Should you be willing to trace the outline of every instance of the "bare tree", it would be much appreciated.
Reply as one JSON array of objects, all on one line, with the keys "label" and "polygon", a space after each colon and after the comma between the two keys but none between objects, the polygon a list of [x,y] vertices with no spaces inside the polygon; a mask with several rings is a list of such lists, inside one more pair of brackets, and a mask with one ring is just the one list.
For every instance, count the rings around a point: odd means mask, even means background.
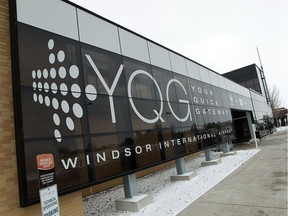
[{"label": "bare tree", "polygon": [[269,94],[271,107],[273,114],[273,116],[275,120],[276,126],[278,127],[280,126],[278,121],[279,115],[278,109],[280,108],[281,104],[281,100],[279,91],[276,85],[272,85],[274,86],[271,89],[269,86]]},{"label": "bare tree", "polygon": [[281,104],[281,100],[279,90],[276,85],[273,85],[272,90],[269,86],[269,92],[270,100],[272,111],[274,111],[276,109],[280,108]]}]

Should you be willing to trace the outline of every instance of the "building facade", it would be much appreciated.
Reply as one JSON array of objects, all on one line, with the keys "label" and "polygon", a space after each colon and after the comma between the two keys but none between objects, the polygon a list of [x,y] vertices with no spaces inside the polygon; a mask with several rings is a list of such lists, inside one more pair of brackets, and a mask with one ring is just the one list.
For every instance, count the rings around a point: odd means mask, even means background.
[{"label": "building facade", "polygon": [[265,76],[262,68],[262,71],[256,64],[252,64],[245,67],[240,68],[227,73],[223,74],[223,76],[243,86],[249,89],[252,89],[260,94],[261,94],[266,97],[267,102],[269,105],[270,101],[269,94]]},{"label": "building facade", "polygon": [[1,190],[3,194],[0,212],[11,215],[38,215],[40,210],[38,205],[39,199],[38,173],[36,163],[36,155],[49,153],[54,155],[56,175],[62,214],[81,215],[83,211],[81,190],[126,175],[150,168],[236,139],[235,125],[238,119],[250,116],[255,120],[271,115],[271,110],[263,96],[240,85],[222,76],[214,71],[163,46],[67,1],[55,0],[47,1],[31,0],[23,1],[19,0],[9,1],[10,13],[8,9],[8,1],[1,0],[2,22],[5,27],[3,40],[4,50],[1,54],[1,99],[0,103],[2,112],[1,133],[1,173]]},{"label": "building facade", "polygon": [[[256,129],[257,137],[261,138],[267,135],[272,131],[274,126],[276,123],[272,117],[274,115],[270,111],[270,98],[267,85],[265,76],[263,71],[256,64],[252,64],[245,67],[240,68],[227,73],[223,74],[223,76],[249,89],[251,93],[251,97],[253,98],[252,102],[254,107],[254,117],[256,125]],[[250,135],[248,134],[247,138],[249,139]],[[266,101],[263,100],[263,97],[265,97]],[[257,96],[260,94],[262,96]],[[237,139],[240,140],[242,139]]]}]

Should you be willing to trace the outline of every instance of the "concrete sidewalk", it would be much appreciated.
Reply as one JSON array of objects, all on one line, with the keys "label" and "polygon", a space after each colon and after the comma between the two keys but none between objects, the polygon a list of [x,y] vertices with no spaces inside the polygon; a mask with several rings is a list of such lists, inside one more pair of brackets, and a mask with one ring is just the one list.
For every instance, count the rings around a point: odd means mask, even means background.
[{"label": "concrete sidewalk", "polygon": [[[278,216],[288,216],[287,201],[287,130],[285,131],[277,132],[264,138],[258,146],[262,150],[214,187],[178,214],[178,216],[263,216],[269,216],[273,215]],[[251,145],[241,146],[245,148],[256,147],[250,144]]]}]

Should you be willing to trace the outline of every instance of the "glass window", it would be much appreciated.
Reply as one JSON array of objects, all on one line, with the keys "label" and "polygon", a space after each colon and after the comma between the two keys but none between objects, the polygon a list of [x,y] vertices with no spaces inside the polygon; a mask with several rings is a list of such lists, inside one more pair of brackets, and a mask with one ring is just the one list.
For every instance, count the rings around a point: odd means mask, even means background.
[{"label": "glass window", "polygon": [[215,92],[213,90],[213,86],[209,84],[203,83],[203,94],[205,98],[205,104],[209,106],[216,106],[216,103],[214,97]]},{"label": "glass window", "polygon": [[[54,156],[56,179],[59,191],[67,190],[80,185],[88,183],[88,170],[86,164],[86,156],[83,151],[84,147],[83,140],[82,138],[68,137],[70,138],[62,138],[61,145],[56,141],[53,136],[53,138],[40,139],[34,140],[26,140],[24,145],[26,154],[25,161],[27,180],[28,199],[36,199],[39,195],[38,179],[38,175],[36,157],[39,154],[45,154],[50,153]],[[75,168],[71,169],[65,169],[64,164],[68,166],[67,161],[70,159],[74,164],[75,161]]]},{"label": "glass window", "polygon": [[93,159],[95,171],[96,180],[100,180],[109,177],[121,174],[125,171],[128,171],[136,168],[135,150],[134,147],[135,146],[133,138],[130,133],[119,133],[115,134],[111,134],[102,136],[93,136],[91,139],[93,150]]},{"label": "glass window", "polygon": [[[131,131],[131,124],[129,110],[127,107],[130,106],[127,98],[117,97],[113,97],[111,102],[109,96],[103,95],[98,95],[97,99],[93,102],[86,105],[88,112],[88,119],[89,123],[90,131],[91,134],[101,133],[112,132]],[[113,122],[113,114],[115,117],[115,122]]]},{"label": "glass window", "polygon": [[157,130],[146,130],[142,131],[138,131],[134,132],[135,148],[137,167],[142,167],[156,163],[161,161],[161,154],[159,146],[159,139]]},{"label": "glass window", "polygon": [[161,138],[159,145],[161,145],[162,157],[163,158],[164,158],[167,160],[174,158],[176,156],[185,155],[186,151],[186,148],[184,144],[182,139],[183,137],[183,130],[179,128],[180,129],[172,128],[174,129],[163,130],[161,134]]},{"label": "glass window", "polygon": [[254,85],[254,81],[252,80],[247,80],[246,82],[245,80],[246,86],[250,87]]},{"label": "glass window", "polygon": [[234,96],[232,92],[228,92],[229,103],[231,108],[235,108]]},{"label": "glass window", "polygon": [[[97,90],[97,94],[102,94],[107,95],[109,94],[115,96],[127,96],[126,84],[124,72],[125,66],[126,66],[124,61],[124,69],[122,63],[122,59],[120,55],[113,53],[94,47],[82,44],[83,62],[83,71],[85,75],[85,88],[89,84],[94,86]],[[120,75],[117,79],[117,74]]]},{"label": "glass window", "polygon": [[199,66],[199,72],[201,80],[202,81],[206,83],[211,83],[209,75],[209,73],[208,69],[205,68],[201,66]]},{"label": "glass window", "polygon": [[[154,77],[158,84],[161,90],[162,98],[165,101],[167,101],[166,89],[167,89],[168,82],[172,79],[173,79],[173,73],[164,69],[159,68],[154,66],[152,66],[153,77]],[[179,100],[177,97],[175,88],[175,84],[176,83],[172,82],[169,87],[168,89],[169,101],[178,102]],[[156,93],[157,99],[158,100],[160,100],[159,94],[158,90]]]},{"label": "glass window", "polygon": [[181,56],[180,56],[177,54],[169,51],[170,60],[171,60],[172,71],[178,74],[181,74],[187,77],[188,75],[186,66],[185,61],[185,59]]},{"label": "glass window", "polygon": [[[126,79],[127,84],[127,88],[130,88],[129,80],[131,83],[131,97],[135,98],[150,99],[156,100],[159,96],[159,89],[157,88],[156,81],[153,77],[151,71],[150,65],[125,57],[123,57],[124,68]],[[156,95],[157,92],[157,97]]]},{"label": "glass window", "polygon": [[[217,87],[213,86],[212,90],[214,98],[214,105],[217,107],[223,107],[222,95],[221,94],[221,89]],[[212,103],[211,105],[213,105]]]},{"label": "glass window", "polygon": [[209,73],[211,84],[215,86],[219,86],[220,84],[218,80],[218,77],[221,75],[218,75],[218,74],[214,72],[209,70]]},{"label": "glass window", "polygon": [[200,81],[192,79],[189,79],[189,81],[191,89],[192,103],[198,105],[205,104],[205,99],[203,91],[203,83]]},{"label": "glass window", "polygon": [[[179,104],[174,102],[170,102],[168,106],[168,102],[164,102],[163,105],[163,112],[162,117],[164,121],[162,121],[160,120],[161,127],[166,129],[171,128],[177,128],[182,126],[180,121],[175,118],[175,115],[177,118],[181,118],[185,117],[184,115],[182,116],[179,109]],[[158,107],[160,107],[160,102],[158,102]],[[187,113],[187,109],[186,107],[186,111]],[[169,106],[170,104],[170,108]],[[186,106],[187,108],[187,105]]]},{"label": "glass window", "polygon": [[[78,27],[79,39],[80,37],[81,42],[105,49],[111,51],[115,53],[120,53],[121,48],[120,48],[118,27],[114,25],[109,22],[84,11],[77,9],[77,21],[73,24]],[[73,11],[73,13],[76,13],[74,7],[70,7]],[[60,24],[63,21],[61,20]],[[61,11],[62,15],[63,11]]]},{"label": "glass window", "polygon": [[187,153],[191,153],[197,151],[197,150],[202,148],[202,142],[196,138],[197,136],[197,131],[196,127],[192,127],[187,128],[183,128],[183,136],[185,143]]},{"label": "glass window", "polygon": [[222,99],[224,108],[225,107],[230,107],[229,99],[228,95],[228,91],[227,91],[223,89],[221,89]]},{"label": "glass window", "polygon": [[191,98],[190,90],[188,81],[187,77],[177,74],[174,73],[174,77],[175,81],[172,83],[174,83],[177,96],[177,102],[179,102],[179,100],[185,100],[190,102]]},{"label": "glass window", "polygon": [[[179,105],[179,109],[180,113],[179,117],[182,119],[182,127],[192,127],[192,126],[195,122],[195,121],[194,113],[193,112],[194,108],[192,104],[181,103],[177,104]],[[185,120],[186,119],[188,120]]]},{"label": "glass window", "polygon": [[142,61],[148,63],[150,63],[148,50],[147,41],[144,39],[136,35],[121,28],[117,28],[119,29],[119,37],[121,44],[121,49],[122,55]]},{"label": "glass window", "polygon": [[217,124],[217,123],[219,120],[218,116],[219,114],[217,111],[216,107],[207,107],[207,110],[209,122],[211,124]]},{"label": "glass window", "polygon": [[197,126],[203,125],[207,125],[209,122],[209,111],[206,106],[200,106],[194,105],[195,109],[194,111],[197,123]]},{"label": "glass window", "polygon": [[[160,119],[159,112],[160,114],[160,109],[157,105],[157,101],[152,100],[134,99],[130,99],[130,104],[129,108],[131,117],[132,126],[133,130],[137,130],[154,129],[157,127],[156,124]],[[135,107],[131,106],[131,101],[133,102],[134,106]]]},{"label": "glass window", "polygon": [[195,63],[189,60],[185,59],[186,64],[188,72],[188,77],[195,79],[200,80],[200,78],[198,64]]},{"label": "glass window", "polygon": [[150,58],[151,62],[152,65],[160,67],[168,70],[172,70],[171,68],[171,64],[169,56],[169,51],[166,49],[160,46],[155,44],[148,41],[148,45]]},{"label": "glass window", "polygon": [[[78,42],[44,31],[39,31],[39,29],[28,26],[23,24],[18,24],[18,31],[20,35],[18,38],[19,42],[19,68],[21,72],[20,77],[21,86],[32,86],[33,81],[42,83],[46,82],[51,83],[57,81],[65,80],[65,82],[70,82],[70,80],[74,80],[69,76],[59,78],[59,72],[60,68],[65,69],[67,72],[71,66],[74,65],[81,66],[81,59],[79,46]],[[50,41],[54,43],[53,49],[49,50],[48,43]],[[51,69],[55,70],[55,73],[50,74]],[[60,61],[58,59],[58,55],[61,56]]]}]

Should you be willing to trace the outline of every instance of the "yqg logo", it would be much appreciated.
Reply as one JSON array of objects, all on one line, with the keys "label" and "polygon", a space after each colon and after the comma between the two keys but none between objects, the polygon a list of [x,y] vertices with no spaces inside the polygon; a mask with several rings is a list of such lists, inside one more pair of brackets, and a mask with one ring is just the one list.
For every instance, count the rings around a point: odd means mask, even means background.
[{"label": "yqg logo", "polygon": [[[48,40],[48,48],[51,52],[48,59],[52,67],[41,70],[33,70],[32,72],[33,84],[32,85],[34,90],[33,97],[35,102],[48,107],[52,107],[55,111],[52,117],[55,125],[54,134],[55,139],[60,143],[62,140],[61,132],[57,127],[65,122],[67,128],[72,131],[76,128],[73,120],[70,115],[70,110],[72,110],[73,115],[79,119],[83,117],[83,109],[81,105],[76,102],[72,104],[65,98],[70,91],[74,99],[79,99],[82,94],[85,94],[90,101],[96,100],[97,96],[97,90],[93,85],[89,84],[86,86],[84,91],[76,82],[69,86],[63,80],[69,75],[72,80],[76,80],[80,76],[80,71],[77,65],[71,65],[67,68],[61,65],[57,71],[53,64],[57,61],[62,64],[65,60],[65,51],[59,50],[55,55],[55,44],[53,39]],[[164,104],[162,93],[159,85],[153,76],[144,70],[135,70],[130,76],[128,80],[127,87],[128,94],[130,105],[137,116],[144,122],[151,124],[158,121],[165,122],[162,116]],[[136,76],[145,76],[151,79],[156,88],[156,94],[159,94],[160,102],[160,106],[159,110],[152,110],[156,117],[149,119],[143,116],[137,109],[133,100],[132,93],[132,87],[133,81]],[[115,77],[110,88],[108,85],[95,64],[90,55],[84,54],[96,75],[99,79],[107,93],[108,93],[111,117],[112,123],[116,123],[117,119],[116,119],[113,94],[124,68],[124,65],[120,65]],[[192,121],[192,117],[190,105],[188,100],[179,99],[179,103],[187,105],[187,112],[184,117],[182,117],[176,114],[171,105],[169,98],[169,90],[173,82],[179,89],[184,92],[185,95],[190,96],[181,82],[176,79],[170,79],[165,89],[168,106],[172,114],[178,121],[183,122],[188,120]],[[62,82],[58,85],[54,82],[49,83],[48,80],[54,80],[57,76]],[[56,98],[56,92],[60,92],[64,99],[62,100]],[[60,119],[59,112],[63,112],[66,116],[65,119]],[[55,97],[48,96],[48,92],[52,92]]]},{"label": "yqg logo", "polygon": [[[61,66],[57,71],[54,66],[56,61],[61,63],[65,61],[65,53],[62,49],[55,54],[55,44],[53,39],[48,40],[48,48],[51,52],[49,56],[49,62],[52,66],[50,68],[46,68],[42,70],[33,70],[32,73],[33,82],[32,84],[34,92],[33,95],[33,100],[36,102],[53,108],[55,112],[52,117],[55,125],[54,134],[55,139],[59,142],[63,141],[61,133],[57,127],[61,124],[65,123],[68,129],[72,131],[76,128],[73,120],[69,114],[71,108],[73,113],[78,119],[82,118],[83,114],[83,109],[79,103],[70,104],[68,100],[60,100],[56,98],[56,93],[60,92],[62,96],[66,97],[69,91],[70,91],[73,97],[77,99],[81,96],[82,92],[81,87],[75,83],[68,87],[64,80],[67,76],[75,80],[79,77],[79,69],[77,65],[72,65],[68,68]],[[89,84],[85,88],[85,93],[87,98],[92,101],[96,99],[97,96],[95,87]],[[55,80],[56,77],[63,81],[60,85],[55,82],[48,83],[48,79]],[[59,112],[62,112],[67,115],[65,119],[60,119]],[[55,97],[48,96],[48,92],[52,92]]]}]

